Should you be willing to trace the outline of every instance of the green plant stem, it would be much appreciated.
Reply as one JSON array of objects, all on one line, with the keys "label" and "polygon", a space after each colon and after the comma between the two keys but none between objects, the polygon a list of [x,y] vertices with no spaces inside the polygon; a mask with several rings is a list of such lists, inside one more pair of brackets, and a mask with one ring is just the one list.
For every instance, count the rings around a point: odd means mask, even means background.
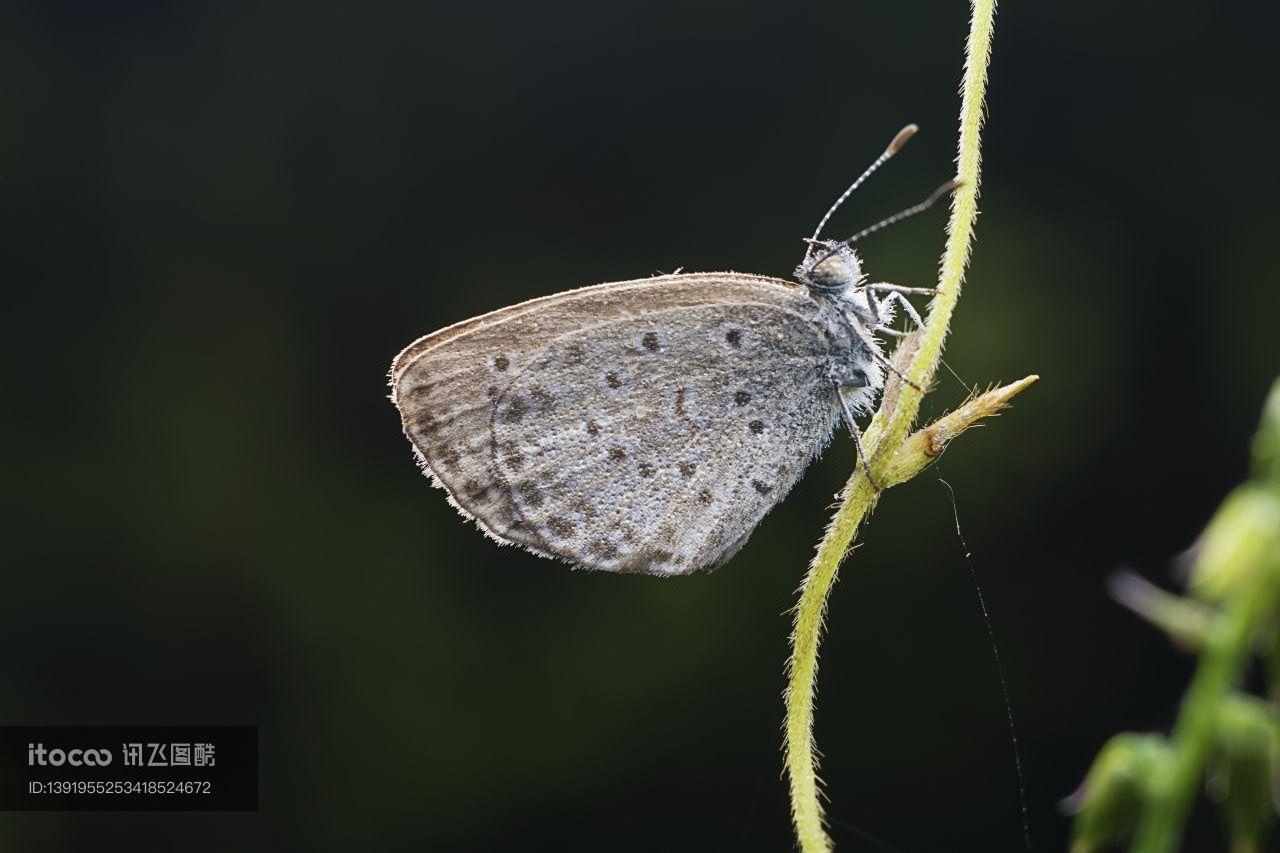
[{"label": "green plant stem", "polygon": [[[960,185],[953,198],[947,238],[940,269],[938,293],[931,304],[926,324],[907,372],[915,388],[903,385],[897,394],[887,394],[866,436],[866,447],[877,482],[889,484],[887,476],[892,469],[904,473],[911,465],[902,466],[897,457],[918,414],[922,393],[932,382],[960,292],[969,254],[976,215],[980,173],[980,137],[996,0],[972,0],[971,26],[968,37],[960,119],[958,173]],[[801,850],[807,853],[831,850],[831,842],[824,829],[812,730],[818,651],[829,594],[841,562],[863,518],[871,511],[879,496],[859,466],[846,484],[839,505],[806,575],[796,610],[786,694],[785,763],[789,776],[793,821]],[[924,456],[922,444],[917,456]]]},{"label": "green plant stem", "polygon": [[885,420],[884,435],[872,454],[874,474],[886,468],[914,422],[923,398],[922,390],[929,387],[937,370],[953,312],[958,301],[969,256],[978,209],[981,158],[980,135],[985,113],[984,103],[995,11],[995,0],[972,0],[973,11],[967,45],[959,131],[957,180],[961,183],[953,197],[952,211],[947,230],[948,236],[940,267],[938,293],[932,301],[920,344],[907,373],[915,387],[904,387],[899,399]]}]

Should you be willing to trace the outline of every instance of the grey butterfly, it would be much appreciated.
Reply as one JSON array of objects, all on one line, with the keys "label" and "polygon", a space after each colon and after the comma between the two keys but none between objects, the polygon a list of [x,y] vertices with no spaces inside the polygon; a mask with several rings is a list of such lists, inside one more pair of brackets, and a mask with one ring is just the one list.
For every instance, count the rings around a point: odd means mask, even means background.
[{"label": "grey butterfly", "polygon": [[868,412],[884,382],[887,363],[876,335],[889,330],[896,304],[920,321],[903,294],[932,291],[866,281],[853,242],[877,229],[926,209],[955,186],[947,183],[924,202],[840,242],[817,239],[835,209],[915,132],[909,125],[828,211],[812,237],[795,281],[729,272],[666,275],[581,288],[508,307],[426,335],[400,353],[390,370],[392,397],[423,469],[457,509],[493,538],[591,569],[672,576],[722,564],[737,552],[766,513],[784,496],[827,443],[841,417],[857,439],[856,416]]}]

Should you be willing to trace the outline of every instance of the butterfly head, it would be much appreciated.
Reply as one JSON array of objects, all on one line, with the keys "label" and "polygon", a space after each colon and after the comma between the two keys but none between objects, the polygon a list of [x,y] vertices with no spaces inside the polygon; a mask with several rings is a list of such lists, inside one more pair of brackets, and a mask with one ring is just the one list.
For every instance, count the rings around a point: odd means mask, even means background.
[{"label": "butterfly head", "polygon": [[810,242],[810,250],[796,272],[797,279],[812,291],[827,292],[838,292],[858,287],[864,279],[860,258],[855,250],[847,243],[823,240]]}]

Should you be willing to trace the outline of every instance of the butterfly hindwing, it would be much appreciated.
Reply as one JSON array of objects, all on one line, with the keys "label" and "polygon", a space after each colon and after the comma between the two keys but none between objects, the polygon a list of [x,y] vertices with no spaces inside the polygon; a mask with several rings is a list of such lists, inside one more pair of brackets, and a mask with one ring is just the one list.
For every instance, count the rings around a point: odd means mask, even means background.
[{"label": "butterfly hindwing", "polygon": [[668,276],[584,289],[509,308],[445,330],[413,344],[396,363],[392,386],[407,432],[425,466],[461,509],[494,536],[592,568],[680,575],[725,560],[792,485],[829,436],[834,416],[818,307],[804,289],[778,280],[730,274]]}]

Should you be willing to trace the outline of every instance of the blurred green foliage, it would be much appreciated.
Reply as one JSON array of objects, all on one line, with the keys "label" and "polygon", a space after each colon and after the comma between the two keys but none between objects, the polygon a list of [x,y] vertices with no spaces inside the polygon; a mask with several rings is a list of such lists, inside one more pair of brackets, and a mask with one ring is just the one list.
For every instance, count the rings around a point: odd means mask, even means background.
[{"label": "blurred green foliage", "polygon": [[[1133,831],[1132,849],[1138,853],[1171,853],[1178,848],[1202,781],[1222,807],[1233,852],[1252,853],[1266,845],[1280,797],[1280,708],[1240,691],[1250,666],[1251,652],[1276,653],[1274,638],[1280,623],[1280,471],[1273,463],[1280,454],[1280,384],[1277,380],[1264,408],[1262,423],[1253,443],[1253,477],[1226,497],[1196,548],[1188,582],[1188,599],[1180,600],[1132,577],[1113,587],[1118,599],[1198,652],[1196,670],[1168,739],[1158,735],[1116,735],[1100,753],[1069,809],[1075,812],[1072,853],[1091,853],[1124,840]],[[1271,683],[1270,694],[1280,696],[1280,682]]]}]

